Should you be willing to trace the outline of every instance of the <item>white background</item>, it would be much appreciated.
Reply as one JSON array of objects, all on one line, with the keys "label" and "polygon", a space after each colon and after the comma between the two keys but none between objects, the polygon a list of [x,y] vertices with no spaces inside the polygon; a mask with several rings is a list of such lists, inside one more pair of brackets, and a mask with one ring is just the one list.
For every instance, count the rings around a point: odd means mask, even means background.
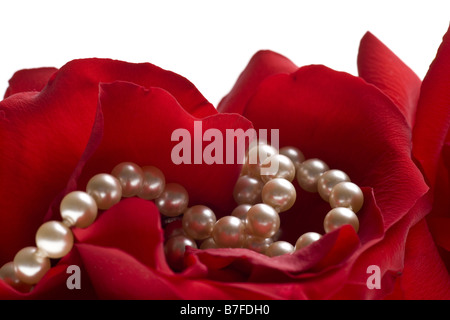
[{"label": "white background", "polygon": [[100,57],[117,59],[133,62],[150,62],[183,75],[193,82],[207,99],[215,105],[230,89],[253,54],[261,49],[270,49],[286,56],[299,66],[310,64],[323,64],[337,70],[357,74],[356,61],[359,42],[366,31],[370,31],[382,41],[416,72],[419,77],[423,78],[449,25],[450,19],[450,0],[438,0],[420,1],[413,0],[343,1],[295,1],[237,0],[219,1],[212,0],[118,1],[52,1],[46,0],[40,1],[0,0],[0,96],[6,91],[8,80],[16,70],[45,66],[60,67],[71,59],[90,57]]}]

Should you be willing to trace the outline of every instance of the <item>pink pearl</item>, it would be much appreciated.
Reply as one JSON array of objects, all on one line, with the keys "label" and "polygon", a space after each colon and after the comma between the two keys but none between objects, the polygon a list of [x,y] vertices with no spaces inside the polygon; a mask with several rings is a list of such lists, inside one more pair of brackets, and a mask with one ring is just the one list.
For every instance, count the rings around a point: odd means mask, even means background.
[{"label": "pink pearl", "polygon": [[164,190],[165,186],[165,177],[161,170],[156,167],[152,166],[145,166],[142,168],[143,174],[143,178],[142,187],[138,194],[138,197],[148,200],[153,200],[160,196]]},{"label": "pink pearl", "polygon": [[120,182],[122,189],[122,197],[132,197],[137,195],[142,187],[143,177],[143,171],[139,166],[134,163],[130,162],[124,162],[115,166],[112,171],[111,174],[117,178]]},{"label": "pink pearl", "polygon": [[240,177],[239,177],[235,185],[233,192],[233,197],[237,204],[254,204],[261,201],[261,192],[264,185],[261,181],[255,178],[245,175]]},{"label": "pink pearl", "polygon": [[196,205],[186,210],[183,216],[182,221],[183,228],[187,235],[196,240],[202,240],[210,237],[214,226],[216,222],[216,217],[213,211],[209,208],[205,206],[201,205]]},{"label": "pink pearl", "polygon": [[245,226],[243,222],[239,218],[232,216],[224,216],[217,221],[213,229],[212,233],[214,240],[218,247],[223,248],[238,248],[242,247],[245,240]]},{"label": "pink pearl", "polygon": [[165,188],[161,195],[156,199],[155,198],[155,203],[159,210],[162,215],[170,217],[174,217],[180,215],[187,209],[189,201],[189,196],[187,191],[184,187],[179,184],[175,183],[167,183]]}]

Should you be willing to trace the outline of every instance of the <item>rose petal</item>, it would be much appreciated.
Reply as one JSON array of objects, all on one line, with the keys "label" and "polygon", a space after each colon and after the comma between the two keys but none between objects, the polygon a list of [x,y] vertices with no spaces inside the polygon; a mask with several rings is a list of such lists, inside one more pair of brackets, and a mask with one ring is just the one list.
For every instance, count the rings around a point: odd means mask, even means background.
[{"label": "rose petal", "polygon": [[[81,161],[91,135],[94,122],[99,115],[97,108],[99,88],[99,82],[123,79],[136,82],[146,86],[155,86],[166,88],[183,105],[184,109],[199,117],[217,113],[213,106],[207,102],[191,83],[181,76],[149,64],[135,64],[105,59],[73,60],[53,74],[45,88],[39,93],[22,93],[16,94],[0,102],[0,174],[2,178],[0,182],[1,200],[3,213],[0,217],[2,228],[0,235],[0,242],[11,244],[0,248],[0,265],[12,259],[15,253],[23,247],[34,243],[34,235],[39,225],[49,217],[46,213],[53,200],[60,195],[77,164]],[[89,142],[93,148],[95,143]]]},{"label": "rose petal", "polygon": [[[179,142],[171,141],[172,133],[178,129],[186,129],[192,138],[191,142],[199,136],[194,133],[194,126],[201,126],[202,134],[210,128],[215,129],[225,138],[227,129],[241,129],[245,131],[251,127],[251,123],[240,115],[234,114],[218,114],[203,119],[199,121],[184,110],[172,96],[164,90],[157,88],[147,89],[127,82],[117,82],[110,84],[101,84],[100,99],[104,117],[104,125],[103,140],[91,159],[87,162],[79,179],[78,189],[84,189],[87,182],[93,175],[102,172],[111,172],[114,166],[121,162],[132,161],[142,166],[153,165],[161,169],[166,177],[166,182],[176,182],[181,184],[189,191],[190,205],[199,204],[210,206],[218,216],[228,214],[233,207],[232,190],[241,168],[236,159],[234,164],[206,164],[202,158],[202,164],[175,164],[172,158],[172,150]],[[194,149],[192,149],[192,162],[194,157]],[[203,148],[210,143],[205,141]]]},{"label": "rose petal", "polygon": [[122,250],[137,259],[144,264],[155,269],[167,272],[171,272],[165,260],[163,245],[164,241],[160,214],[153,202],[135,198],[129,198],[123,200],[105,212],[103,212],[96,222],[86,229],[77,228],[73,230],[78,241],[85,244],[90,244],[107,247],[113,247]]},{"label": "rose petal", "polygon": [[421,81],[417,75],[405,64],[387,47],[371,33],[367,32],[362,39],[360,44],[358,56],[358,68],[359,76],[369,83],[375,85],[393,101],[405,117],[410,127],[413,127],[416,108],[420,92]]},{"label": "rose petal", "polygon": [[9,86],[5,92],[4,99],[12,95],[20,92],[35,91],[41,91],[46,85],[48,81],[51,77],[58,69],[51,67],[42,67],[44,68],[26,69],[20,70],[14,73],[12,77],[9,81]]},{"label": "rose petal", "polygon": [[423,81],[416,116],[416,122],[413,131],[413,155],[420,164],[427,179],[432,189],[435,183],[439,160],[444,142],[449,130],[450,124],[450,52],[450,28],[443,37],[443,41],[439,48],[435,59],[432,63]]},{"label": "rose petal", "polygon": [[270,76],[276,74],[293,72],[298,68],[295,64],[285,57],[272,51],[267,50],[259,51],[253,56],[244,70],[241,74],[229,94],[221,100],[217,108],[219,112],[226,113],[242,113],[246,103],[250,98],[257,88],[261,81]]}]

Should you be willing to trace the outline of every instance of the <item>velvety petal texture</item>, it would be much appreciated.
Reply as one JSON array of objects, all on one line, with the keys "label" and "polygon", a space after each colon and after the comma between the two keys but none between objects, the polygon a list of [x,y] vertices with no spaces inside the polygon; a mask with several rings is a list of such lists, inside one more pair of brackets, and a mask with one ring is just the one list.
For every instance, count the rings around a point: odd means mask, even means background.
[{"label": "velvety petal texture", "polygon": [[41,91],[46,85],[48,81],[51,77],[58,69],[51,67],[47,67],[45,68],[25,69],[17,71],[12,77],[9,81],[9,86],[5,92],[4,99],[16,93],[22,92],[33,91]]},{"label": "velvety petal texture", "polygon": [[359,76],[369,83],[373,84],[389,97],[399,109],[411,127],[414,125],[416,108],[420,92],[421,81],[417,75],[377,38],[372,33],[367,32],[361,40],[358,55],[357,61]]}]

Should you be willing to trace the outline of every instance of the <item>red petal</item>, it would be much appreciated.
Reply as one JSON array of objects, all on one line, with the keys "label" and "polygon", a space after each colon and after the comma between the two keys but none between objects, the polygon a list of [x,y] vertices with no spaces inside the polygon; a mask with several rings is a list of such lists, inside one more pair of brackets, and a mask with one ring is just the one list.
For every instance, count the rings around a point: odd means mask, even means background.
[{"label": "red petal", "polygon": [[13,76],[9,81],[9,86],[6,91],[4,98],[6,98],[12,95],[20,92],[35,91],[41,91],[46,85],[48,81],[51,77],[58,69],[51,67],[46,67],[44,68],[28,69],[24,69],[16,72]]},{"label": "red petal", "polygon": [[360,44],[358,58],[358,66],[359,76],[368,82],[376,86],[384,93],[391,98],[405,117],[411,127],[413,127],[415,114],[420,91],[421,81],[417,75],[405,64],[387,47],[382,42],[369,32],[363,36]]},{"label": "red petal", "polygon": [[282,73],[289,73],[294,72],[298,67],[285,57],[275,52],[266,50],[257,52],[251,59],[246,67],[239,77],[237,81],[230,92],[222,99],[217,108],[219,112],[228,113],[238,113],[242,114],[244,108],[247,102],[256,90],[262,80],[272,75]]},{"label": "red petal", "polygon": [[[100,172],[111,172],[114,166],[121,162],[132,161],[142,166],[147,165],[153,165],[159,168],[164,172],[167,182],[176,182],[181,184],[189,191],[190,205],[203,204],[211,207],[218,216],[228,214],[233,207],[232,189],[242,167],[238,164],[205,164],[203,159],[203,164],[175,164],[172,159],[171,150],[180,142],[171,140],[172,133],[177,129],[187,129],[193,139],[201,138],[194,133],[194,125],[202,125],[202,134],[210,128],[217,129],[225,138],[227,129],[241,129],[245,131],[251,127],[251,123],[240,115],[234,114],[218,114],[205,118],[200,121],[187,113],[169,93],[159,88],[146,89],[130,83],[117,82],[110,84],[101,84],[100,99],[104,117],[104,129],[102,141],[92,158],[87,162],[79,181],[79,188],[83,190],[87,182],[92,176]],[[208,144],[203,142],[203,147]]]},{"label": "red petal", "polygon": [[432,188],[435,183],[439,160],[444,142],[450,126],[450,28],[444,36],[443,41],[438,51],[435,59],[432,63],[426,76],[423,81],[416,117],[416,121],[413,132],[413,154],[420,164]]},{"label": "red petal", "polygon": [[154,269],[171,272],[165,261],[163,246],[164,241],[160,214],[156,207],[152,202],[136,198],[130,198],[123,200],[102,214],[93,225],[85,229],[74,229],[74,233],[78,241],[82,243],[108,247],[113,247],[122,250],[137,259],[144,264]]}]

